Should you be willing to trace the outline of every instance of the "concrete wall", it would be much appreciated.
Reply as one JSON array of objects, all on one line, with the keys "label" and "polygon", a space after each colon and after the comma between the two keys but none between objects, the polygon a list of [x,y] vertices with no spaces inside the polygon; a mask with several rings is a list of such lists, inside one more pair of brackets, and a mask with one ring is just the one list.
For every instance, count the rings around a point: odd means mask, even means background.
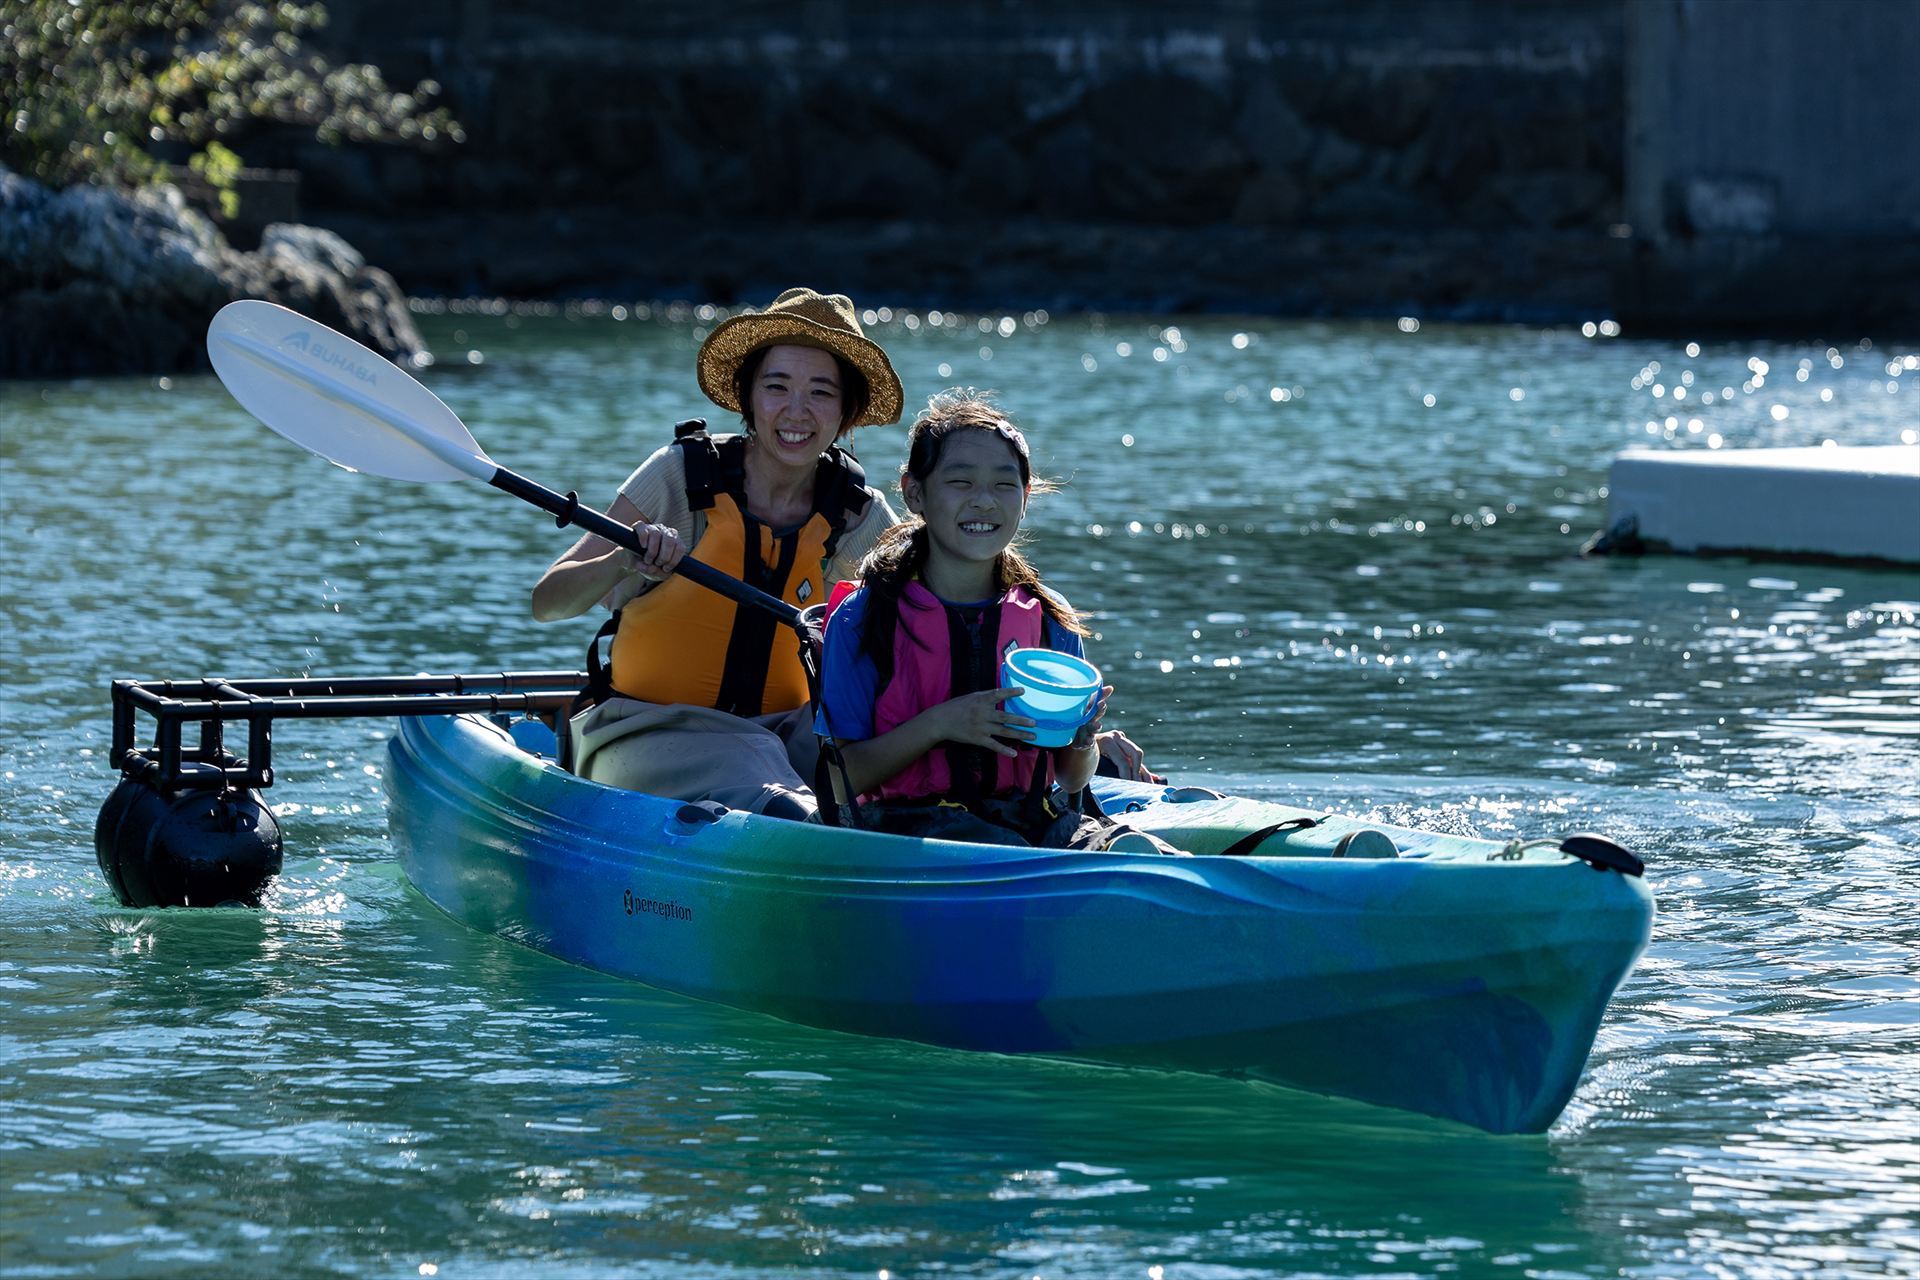
[{"label": "concrete wall", "polygon": [[1642,233],[1660,237],[1775,234],[1823,238],[1920,235],[1920,4],[1913,0],[1631,0],[1627,22],[1628,126],[1626,193],[1628,218]]}]

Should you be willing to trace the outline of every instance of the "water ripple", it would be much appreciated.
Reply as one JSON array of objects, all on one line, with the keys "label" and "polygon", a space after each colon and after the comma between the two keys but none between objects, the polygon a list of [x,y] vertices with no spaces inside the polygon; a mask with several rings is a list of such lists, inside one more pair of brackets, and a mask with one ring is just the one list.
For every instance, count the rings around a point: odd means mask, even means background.
[{"label": "water ripple", "polygon": [[[113,906],[88,845],[107,788],[107,678],[574,667],[591,627],[533,624],[525,592],[566,537],[478,486],[405,486],[345,475],[272,439],[205,378],[0,386],[0,483],[12,544],[0,663],[1,1190],[0,1275],[971,1275],[1920,1275],[1920,940],[1911,887],[1920,880],[1920,595],[1909,573],[1741,561],[1579,560],[1571,552],[1604,521],[1606,460],[1627,444],[1892,443],[1910,353],[1752,343],[1682,347],[1600,334],[1258,321],[876,311],[871,322],[917,399],[946,381],[996,385],[1064,490],[1035,504],[1033,557],[1094,623],[1093,655],[1119,687],[1114,715],[1160,765],[1194,781],[1399,823],[1499,838],[1601,828],[1643,853],[1661,909],[1650,949],[1607,1015],[1579,1094],[1547,1138],[1512,1140],[1254,1084],[998,1058],[838,1036],[650,993],[463,930],[414,895],[392,865],[377,774],[388,726],[343,720],[281,727],[272,800],[289,838],[287,869],[262,911],[137,912]],[[706,412],[685,372],[717,310],[577,307],[542,315],[503,306],[424,318],[443,360],[428,378],[496,456],[547,484],[604,499],[673,420]],[[900,427],[854,438],[873,475],[897,466]]]}]

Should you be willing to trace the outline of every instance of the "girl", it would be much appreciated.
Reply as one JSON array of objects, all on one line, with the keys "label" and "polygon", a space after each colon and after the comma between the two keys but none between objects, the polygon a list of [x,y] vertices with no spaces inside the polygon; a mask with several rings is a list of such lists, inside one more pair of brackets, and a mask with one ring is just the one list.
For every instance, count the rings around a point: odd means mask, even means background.
[{"label": "girl", "polygon": [[1027,441],[984,394],[967,390],[938,394],[911,429],[900,489],[913,518],[885,533],[862,565],[862,585],[839,604],[825,634],[820,732],[839,738],[849,781],[871,826],[901,834],[1052,847],[1105,847],[1119,828],[1082,815],[1064,799],[1084,788],[1099,764],[1096,737],[1111,685],[1102,690],[1094,715],[1068,746],[1052,750],[1031,746],[1033,721],[1003,705],[1021,690],[997,688],[1001,659],[1011,647],[1044,647],[1082,657],[1085,629],[1065,600],[1048,590],[1014,545],[1034,484]]}]

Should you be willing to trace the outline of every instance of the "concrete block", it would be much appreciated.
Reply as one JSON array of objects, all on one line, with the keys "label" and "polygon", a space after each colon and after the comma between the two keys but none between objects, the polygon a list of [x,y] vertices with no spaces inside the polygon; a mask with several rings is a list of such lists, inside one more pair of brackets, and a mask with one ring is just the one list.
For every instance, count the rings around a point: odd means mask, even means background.
[{"label": "concrete block", "polygon": [[1609,535],[1617,534],[1624,519],[1634,520],[1640,541],[1669,550],[1768,553],[1920,563],[1920,445],[1719,450],[1627,450],[1614,459],[1609,477]]}]

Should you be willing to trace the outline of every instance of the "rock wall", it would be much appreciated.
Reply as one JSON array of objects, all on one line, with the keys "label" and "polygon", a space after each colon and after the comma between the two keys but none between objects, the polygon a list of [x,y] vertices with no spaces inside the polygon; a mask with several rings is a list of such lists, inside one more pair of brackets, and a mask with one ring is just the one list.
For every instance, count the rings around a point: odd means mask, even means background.
[{"label": "rock wall", "polygon": [[300,168],[307,215],[346,232],[415,289],[489,293],[634,292],[756,297],[798,278],[909,300],[1227,306],[1300,311],[1390,311],[1412,305],[1469,314],[1559,313],[1601,306],[1594,285],[1626,251],[1608,231],[1622,220],[1623,11],[1599,0],[1258,3],[1212,0],[1182,6],[966,3],[927,6],[832,0],[793,4],[553,6],[518,0],[429,0],[401,7],[332,0],[331,53],[380,63],[394,82],[436,77],[470,133],[466,147],[435,156],[326,148],[288,138],[246,151],[250,162]]},{"label": "rock wall", "polygon": [[[1582,0],[1548,0],[1525,9],[1467,3],[1197,4],[1177,7],[836,4],[729,6],[712,11],[681,5],[555,7],[508,0],[409,5],[397,23],[391,7],[336,0],[333,40],[389,63],[390,72],[441,76],[473,134],[472,145],[434,168],[450,194],[509,208],[607,203],[744,219],[897,220],[1025,217],[1138,225],[1594,226],[1619,215],[1622,122],[1619,11]],[[342,181],[341,197],[409,200],[408,157],[376,159],[377,185]]]}]

